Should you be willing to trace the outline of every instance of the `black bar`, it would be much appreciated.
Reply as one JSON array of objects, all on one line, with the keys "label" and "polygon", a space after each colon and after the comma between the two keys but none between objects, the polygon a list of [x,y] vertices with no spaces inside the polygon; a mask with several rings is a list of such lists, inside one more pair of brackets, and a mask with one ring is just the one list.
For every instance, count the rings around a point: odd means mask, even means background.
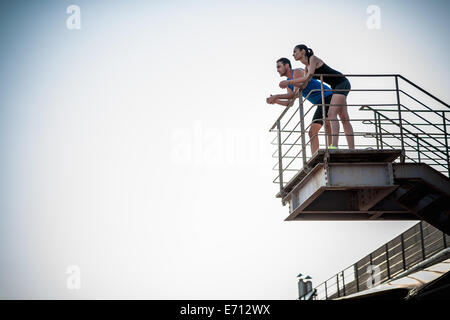
[{"label": "black bar", "polygon": [[389,254],[388,243],[386,243],[385,246],[386,259],[387,269],[387,274],[389,280],[391,278],[390,271]]},{"label": "black bar", "polygon": [[336,278],[337,282],[336,281],[337,287],[337,292],[339,298],[340,296],[339,281],[339,274],[336,274]]},{"label": "black bar", "polygon": [[397,74],[314,74],[311,76],[319,76],[324,75],[328,77],[370,77],[394,77],[399,76],[402,78],[403,78],[401,75]]},{"label": "black bar", "polygon": [[443,111],[442,115],[443,119],[444,133],[445,145],[446,149],[447,161],[447,169],[450,177],[450,158],[448,146],[447,136],[446,121],[445,114]]},{"label": "black bar", "polygon": [[344,271],[342,271],[342,275],[343,285],[343,293],[345,297],[346,294],[345,282],[344,275]]},{"label": "black bar", "polygon": [[418,160],[419,164],[421,161],[420,152],[420,148],[419,137],[417,134],[417,146]]},{"label": "black bar", "polygon": [[377,149],[379,149],[379,134],[378,130],[377,115],[375,111],[373,112],[374,114],[374,123],[376,135],[376,141]]},{"label": "black bar", "polygon": [[378,130],[380,134],[380,149],[383,149],[383,142],[382,138],[381,123],[380,115],[381,114],[377,113],[378,117],[378,126],[379,126]]},{"label": "black bar", "polygon": [[397,98],[398,110],[398,114],[400,131],[401,147],[402,151],[401,160],[402,164],[405,160],[405,153],[404,144],[403,129],[401,113],[401,109],[399,91],[398,80],[398,76],[395,76],[396,94]]},{"label": "black bar", "polygon": [[[421,139],[421,141],[429,145],[430,146],[428,147],[424,145],[422,147],[426,149],[428,150],[426,151],[432,152],[434,156],[443,160],[445,159],[441,157],[435,152],[443,153],[442,152],[442,150],[441,150],[435,146],[426,141]],[[430,161],[431,160],[434,161],[436,164],[441,166],[443,165],[433,158],[428,157]],[[398,125],[387,117],[383,115],[382,115],[384,118],[390,121],[394,124]],[[408,134],[414,135],[414,134],[406,129],[404,130],[406,130]],[[430,147],[435,149],[437,151],[432,151],[428,148]],[[394,135],[393,134],[393,138],[395,138],[401,140],[401,139]],[[407,145],[413,149],[415,148],[411,145],[409,144]],[[385,129],[382,129],[386,132],[389,133],[389,131]],[[378,113],[379,116],[382,116],[380,115],[382,114]],[[401,151],[405,151],[404,149]]]},{"label": "black bar", "polygon": [[359,286],[359,281],[358,268],[357,263],[354,264],[355,276],[356,284],[357,292],[359,292],[360,291]]},{"label": "black bar", "polygon": [[450,108],[450,106],[434,96],[417,85],[409,80],[400,75],[396,75],[395,78],[397,79],[399,77],[405,81],[406,82],[413,86],[417,89],[421,91],[434,99],[444,105]]},{"label": "black bar", "polygon": [[371,282],[373,286],[374,282],[374,280],[373,282],[374,278],[373,276],[374,272],[373,267],[373,262],[372,253],[370,253],[369,256],[371,269],[371,273],[370,278],[371,276]]},{"label": "black bar", "polygon": [[406,263],[404,247],[404,237],[403,233],[400,235],[401,239],[401,245],[402,255],[403,269],[406,270]]},{"label": "black bar", "polygon": [[279,177],[280,193],[284,192],[283,191],[283,177],[282,158],[282,152],[281,133],[281,124],[280,120],[277,120],[277,129],[278,149],[278,165]]},{"label": "black bar", "polygon": [[[436,113],[437,111],[431,108],[424,104],[420,101],[410,95],[401,89],[398,91],[404,94],[416,102],[420,104],[424,107],[428,109],[429,110],[412,110],[408,108],[404,105],[402,105],[404,108],[410,112],[414,113],[416,116],[429,123],[429,124],[436,125],[434,124],[418,114],[418,113],[423,112],[431,112]],[[442,111],[445,112],[449,112],[447,111]],[[405,112],[405,110],[402,111]]]}]

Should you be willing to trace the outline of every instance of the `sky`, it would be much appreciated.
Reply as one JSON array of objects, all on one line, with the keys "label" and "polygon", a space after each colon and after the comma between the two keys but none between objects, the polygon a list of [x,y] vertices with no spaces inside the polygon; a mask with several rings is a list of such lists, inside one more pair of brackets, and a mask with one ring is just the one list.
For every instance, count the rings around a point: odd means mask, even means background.
[{"label": "sky", "polygon": [[[0,68],[0,141],[3,152],[0,157],[0,299],[297,299],[296,274],[301,273],[311,275],[314,287],[417,223],[413,221],[327,222],[287,222],[288,208],[276,197],[277,185],[272,183],[274,177],[270,127],[284,108],[265,104],[268,94],[281,93],[274,61],[283,56],[291,58],[294,45],[305,43],[331,66],[344,73],[399,73],[445,101],[449,101],[449,1],[284,1],[147,1],[129,0],[11,1],[0,3]],[[367,28],[369,5],[380,7],[380,29]],[[79,7],[81,22],[78,29],[67,23],[73,12],[66,11],[71,4]]]}]

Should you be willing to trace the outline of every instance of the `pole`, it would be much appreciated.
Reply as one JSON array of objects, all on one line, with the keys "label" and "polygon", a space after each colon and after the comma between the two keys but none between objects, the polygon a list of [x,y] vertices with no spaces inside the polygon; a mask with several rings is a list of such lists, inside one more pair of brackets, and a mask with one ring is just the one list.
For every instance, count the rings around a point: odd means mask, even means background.
[{"label": "pole", "polygon": [[[324,136],[325,138],[325,148],[328,152],[328,134],[326,128],[326,123],[325,121],[327,117],[326,116],[325,100],[324,96],[323,79],[323,74],[320,75],[321,89],[321,98],[322,106],[323,122],[325,134]],[[330,126],[331,128],[331,124],[330,122]],[[319,144],[320,146],[320,143]]]},{"label": "pole", "polygon": [[401,159],[400,159],[403,164],[405,161],[405,155],[404,140],[402,123],[402,119],[400,102],[399,89],[398,81],[398,77],[399,76],[395,75],[396,95],[397,99],[398,113],[399,122],[400,132],[401,146],[402,152]]},{"label": "pole", "polygon": [[278,160],[279,178],[280,192],[284,191],[283,190],[283,175],[282,158],[282,154],[281,137],[281,133],[280,120],[277,120],[277,127],[278,147]]},{"label": "pole", "polygon": [[300,90],[299,93],[299,109],[300,117],[301,135],[302,153],[303,167],[306,167],[306,151],[305,132],[304,113],[303,103],[302,94],[302,90]]}]

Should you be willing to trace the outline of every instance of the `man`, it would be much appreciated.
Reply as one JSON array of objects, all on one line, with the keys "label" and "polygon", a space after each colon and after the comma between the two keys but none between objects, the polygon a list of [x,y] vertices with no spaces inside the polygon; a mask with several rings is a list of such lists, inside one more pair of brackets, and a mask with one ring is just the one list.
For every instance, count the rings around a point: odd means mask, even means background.
[{"label": "man", "polygon": [[[266,99],[266,102],[273,105],[274,103],[285,106],[289,105],[291,99],[293,99],[297,91],[301,88],[303,97],[309,96],[306,99],[313,104],[317,104],[316,110],[313,117],[309,132],[311,151],[313,155],[319,149],[319,144],[318,133],[323,125],[322,98],[321,91],[314,91],[310,93],[311,90],[320,90],[321,88],[320,82],[312,78],[306,85],[300,85],[300,87],[290,85],[286,88],[288,93],[282,94],[272,95]],[[277,70],[281,77],[287,76],[288,80],[303,77],[305,72],[301,69],[292,70],[292,68],[290,60],[286,58],[281,58],[276,62]],[[328,113],[329,105],[331,102],[332,93],[331,88],[324,84],[323,86],[324,90],[324,96],[326,107],[325,106],[326,117]],[[331,131],[329,121],[326,121],[325,131],[329,134]],[[331,145],[332,137],[328,134],[328,145]]]}]

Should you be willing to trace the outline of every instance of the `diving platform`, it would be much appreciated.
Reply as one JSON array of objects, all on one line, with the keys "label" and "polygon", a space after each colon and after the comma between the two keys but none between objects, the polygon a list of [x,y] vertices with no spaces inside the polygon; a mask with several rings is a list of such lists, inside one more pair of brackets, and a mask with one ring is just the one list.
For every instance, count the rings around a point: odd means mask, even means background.
[{"label": "diving platform", "polygon": [[[320,163],[323,163],[325,156],[329,157],[329,162],[336,163],[357,163],[380,162],[392,162],[398,158],[401,154],[401,150],[373,150],[369,149],[363,150],[341,150],[337,149],[333,150],[319,149],[310,159],[306,164],[288,183],[283,189],[284,192],[290,192],[314,167]],[[278,192],[275,197],[282,198],[282,192]]]},{"label": "diving platform", "polygon": [[[276,173],[273,183],[278,185],[276,197],[281,199],[283,206],[289,203],[289,213],[285,221],[324,221],[416,220],[424,221],[450,235],[450,105],[399,74],[371,75],[344,75],[358,80],[358,99],[349,99],[347,105],[353,130],[351,136],[345,136],[342,131],[336,133],[311,130],[312,117],[317,107],[325,107],[325,100],[318,104],[310,104],[300,91],[278,117],[269,130],[275,135],[271,143],[275,148],[272,157],[278,159],[272,168]],[[351,144],[352,148],[345,144],[336,150],[326,147],[336,135],[340,136],[341,142]],[[324,122],[341,120],[323,118]],[[380,81],[374,88],[373,79]],[[298,99],[298,107],[294,107],[294,102]],[[367,105],[363,100],[370,101]]]},{"label": "diving platform", "polygon": [[319,149],[302,170],[287,183],[282,198],[282,203],[289,203],[289,214],[285,221],[312,221],[325,220],[330,221],[343,220],[351,221],[360,220],[424,220],[449,234],[450,228],[450,182],[448,178],[426,164],[394,162],[402,155],[402,150],[331,150]]}]

